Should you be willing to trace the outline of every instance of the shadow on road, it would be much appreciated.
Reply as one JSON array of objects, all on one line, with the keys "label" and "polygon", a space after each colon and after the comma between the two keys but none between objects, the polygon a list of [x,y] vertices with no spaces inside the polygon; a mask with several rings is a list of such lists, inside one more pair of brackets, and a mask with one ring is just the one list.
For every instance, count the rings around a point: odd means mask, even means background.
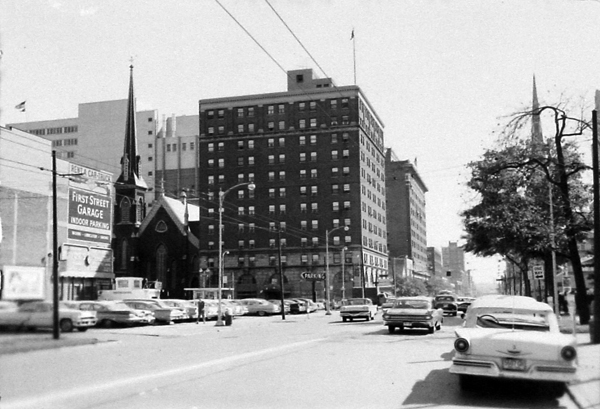
[{"label": "shadow on road", "polygon": [[481,382],[477,390],[466,392],[460,390],[457,376],[450,373],[448,369],[432,370],[424,380],[417,381],[408,397],[404,400],[403,405],[412,405],[435,406],[439,405],[448,406],[452,405],[470,407],[519,408],[557,408],[561,407],[558,401],[550,396],[543,386],[530,383],[499,379],[487,379]]}]

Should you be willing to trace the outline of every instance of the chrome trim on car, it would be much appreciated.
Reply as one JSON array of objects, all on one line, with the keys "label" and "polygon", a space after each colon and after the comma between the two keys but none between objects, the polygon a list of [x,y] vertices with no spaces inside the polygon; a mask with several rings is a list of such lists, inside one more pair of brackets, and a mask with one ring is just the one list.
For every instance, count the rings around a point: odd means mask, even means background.
[{"label": "chrome trim on car", "polygon": [[575,373],[577,368],[573,367],[567,367],[547,366],[535,366],[534,368],[536,371],[543,372],[568,373]]},{"label": "chrome trim on car", "polygon": [[479,367],[492,368],[494,364],[490,362],[482,361],[465,360],[457,359],[456,358],[452,361],[454,365]]}]

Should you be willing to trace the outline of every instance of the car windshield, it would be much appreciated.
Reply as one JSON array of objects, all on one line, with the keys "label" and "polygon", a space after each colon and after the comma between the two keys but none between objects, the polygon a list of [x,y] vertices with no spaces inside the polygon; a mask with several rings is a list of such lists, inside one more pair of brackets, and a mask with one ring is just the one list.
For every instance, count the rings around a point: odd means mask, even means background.
[{"label": "car windshield", "polygon": [[524,311],[513,312],[505,310],[485,310],[481,311],[476,311],[476,326],[482,328],[505,328],[525,330],[544,331],[550,331],[549,315],[543,312],[535,311],[530,312]]},{"label": "car windshield", "polygon": [[399,300],[401,301],[396,301],[393,307],[393,308],[406,309],[428,309],[430,304],[426,301],[422,300]]},{"label": "car windshield", "polygon": [[368,303],[369,302],[365,299],[360,298],[356,299],[348,299],[343,301],[343,305],[364,305]]},{"label": "car windshield", "polygon": [[453,302],[454,300],[455,299],[451,296],[438,296],[437,298],[436,296],[436,301],[446,301]]}]

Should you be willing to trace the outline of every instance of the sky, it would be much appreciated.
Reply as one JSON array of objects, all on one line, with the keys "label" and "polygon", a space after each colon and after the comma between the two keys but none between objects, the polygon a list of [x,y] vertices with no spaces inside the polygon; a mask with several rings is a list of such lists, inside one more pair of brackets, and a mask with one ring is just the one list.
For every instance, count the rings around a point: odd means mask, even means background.
[{"label": "sky", "polygon": [[[540,104],[549,104],[566,99],[579,101],[591,110],[595,91],[600,88],[600,0],[522,0],[508,1],[457,0],[399,1],[375,0],[152,0],[138,1],[104,0],[1,0],[0,5],[0,124],[76,117],[79,103],[124,99],[128,96],[129,66],[133,60],[135,89],[138,110],[157,109],[160,115],[196,115],[199,99],[285,91],[287,86],[286,70],[312,67],[317,77],[330,77],[338,86],[353,85],[356,81],[384,124],[385,146],[393,149],[399,158],[412,161],[427,186],[427,245],[440,248],[452,241],[464,242],[460,212],[473,205],[476,197],[464,186],[469,177],[465,164],[479,159],[485,150],[491,148],[507,116],[532,104],[532,79],[535,74]],[[472,270],[475,283],[493,284],[502,264],[495,259],[467,256],[467,268]],[[27,100],[24,114],[14,107]]]}]

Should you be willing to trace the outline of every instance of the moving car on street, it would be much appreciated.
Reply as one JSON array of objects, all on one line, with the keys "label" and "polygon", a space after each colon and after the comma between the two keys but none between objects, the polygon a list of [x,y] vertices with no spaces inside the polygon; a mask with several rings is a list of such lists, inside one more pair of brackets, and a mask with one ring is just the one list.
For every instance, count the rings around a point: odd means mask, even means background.
[{"label": "moving car on street", "polygon": [[342,300],[340,311],[340,315],[344,323],[348,320],[352,321],[357,318],[361,318],[368,321],[373,320],[377,312],[377,306],[373,304],[372,300],[368,298],[352,298],[348,299]]},{"label": "moving car on street", "polygon": [[[12,308],[0,309],[0,327],[15,327],[18,329],[23,329],[34,330],[38,328],[54,328],[53,311],[53,303],[46,301],[31,301],[23,304],[16,308]],[[61,302],[59,305],[59,327],[61,332],[72,332],[74,328],[82,332],[96,325],[97,320],[95,312],[77,310]]]},{"label": "moving car on street", "polygon": [[449,371],[458,375],[461,389],[475,388],[477,377],[500,378],[507,378],[545,382],[549,384],[555,396],[560,396],[565,392],[565,384],[576,379],[576,340],[574,335],[561,334],[556,316],[549,305],[524,296],[490,295],[477,298],[471,305],[463,327],[457,329],[454,345],[456,353]]},{"label": "moving car on street", "polygon": [[458,312],[457,296],[451,294],[439,294],[435,297],[434,306],[435,308],[439,308],[443,309],[444,314],[447,314],[452,316],[456,316]]},{"label": "moving car on street", "polygon": [[384,325],[388,327],[389,333],[393,333],[397,327],[401,330],[417,328],[427,329],[429,333],[434,333],[435,329],[440,330],[443,322],[443,313],[442,309],[434,307],[433,300],[428,297],[400,297],[394,301],[392,307],[386,310],[383,314]]}]

